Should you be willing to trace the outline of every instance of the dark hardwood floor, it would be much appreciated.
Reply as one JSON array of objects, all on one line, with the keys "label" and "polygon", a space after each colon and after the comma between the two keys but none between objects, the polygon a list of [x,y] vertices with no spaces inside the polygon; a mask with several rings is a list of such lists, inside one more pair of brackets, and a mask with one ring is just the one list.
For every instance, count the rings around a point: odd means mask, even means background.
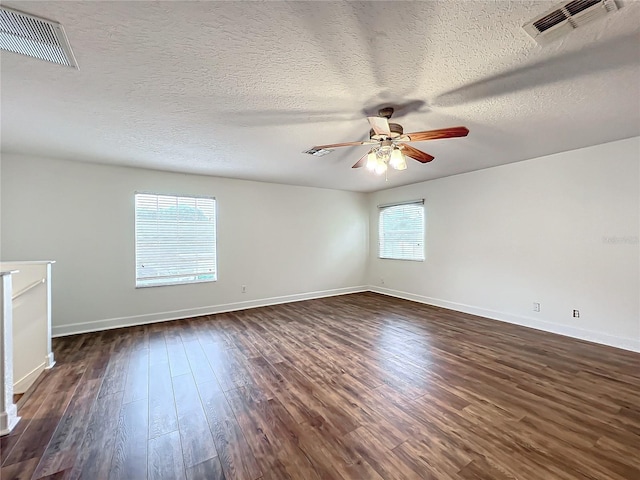
[{"label": "dark hardwood floor", "polygon": [[373,294],[363,293],[55,339],[56,365],[20,407],[21,421],[11,434],[1,438],[2,479],[303,479],[573,479],[640,480],[640,355],[477,317]]}]

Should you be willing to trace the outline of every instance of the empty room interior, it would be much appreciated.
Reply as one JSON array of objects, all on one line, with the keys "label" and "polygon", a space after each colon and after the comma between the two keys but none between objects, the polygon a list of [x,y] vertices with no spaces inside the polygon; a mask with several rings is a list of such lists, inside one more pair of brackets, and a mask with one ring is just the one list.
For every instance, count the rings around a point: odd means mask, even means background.
[{"label": "empty room interior", "polygon": [[452,1],[407,2],[89,1],[3,1],[0,10],[0,280],[0,478],[4,479],[453,480],[640,480],[640,2],[630,0]]}]

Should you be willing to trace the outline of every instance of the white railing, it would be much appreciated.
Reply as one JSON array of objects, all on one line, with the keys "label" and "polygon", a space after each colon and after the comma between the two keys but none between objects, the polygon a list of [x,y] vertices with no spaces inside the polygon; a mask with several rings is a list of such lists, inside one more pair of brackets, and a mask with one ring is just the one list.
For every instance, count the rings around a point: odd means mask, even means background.
[{"label": "white railing", "polygon": [[13,290],[12,301],[12,309],[13,325],[12,329],[13,351],[13,382],[14,393],[24,393],[37,379],[44,370],[53,366],[54,362],[51,346],[51,265],[55,262],[47,261],[28,261],[20,262],[0,262],[0,270],[15,270],[19,272],[12,275]]}]

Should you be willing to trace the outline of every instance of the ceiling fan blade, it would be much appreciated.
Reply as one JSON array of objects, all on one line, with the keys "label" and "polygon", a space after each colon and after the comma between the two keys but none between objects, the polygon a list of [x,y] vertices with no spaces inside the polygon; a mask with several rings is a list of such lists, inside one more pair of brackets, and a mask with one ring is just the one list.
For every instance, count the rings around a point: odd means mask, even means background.
[{"label": "ceiling fan blade", "polygon": [[384,117],[368,117],[368,120],[372,128],[377,135],[382,135],[391,136],[391,133],[389,125],[388,119]]},{"label": "ceiling fan blade", "polygon": [[379,143],[377,142],[363,141],[359,141],[357,142],[350,142],[333,144],[316,146],[312,147],[311,150],[327,149],[334,148],[349,146],[354,146],[367,144],[374,143]]},{"label": "ceiling fan blade", "polygon": [[469,130],[463,126],[458,127],[453,127],[435,130],[425,131],[405,134],[405,136],[409,137],[409,141],[415,142],[416,141],[421,141],[451,138],[468,136]]},{"label": "ceiling fan blade", "polygon": [[351,167],[354,168],[359,168],[364,166],[369,152],[367,152]]},{"label": "ceiling fan blade", "polygon": [[402,144],[402,152],[404,155],[414,159],[422,163],[427,163],[433,160],[434,158],[433,156],[415,148],[407,144]]}]

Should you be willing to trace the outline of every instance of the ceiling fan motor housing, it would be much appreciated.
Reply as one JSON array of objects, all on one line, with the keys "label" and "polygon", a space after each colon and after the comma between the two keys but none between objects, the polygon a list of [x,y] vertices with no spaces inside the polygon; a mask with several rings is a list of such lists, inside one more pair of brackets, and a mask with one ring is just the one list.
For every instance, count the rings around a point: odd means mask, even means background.
[{"label": "ceiling fan motor housing", "polygon": [[[403,134],[403,127],[399,124],[393,123],[389,123],[389,127],[391,134],[389,138],[397,138]],[[383,140],[387,138],[387,136],[382,134],[378,135],[372,128],[370,131],[370,139],[373,140],[379,141]]]}]

